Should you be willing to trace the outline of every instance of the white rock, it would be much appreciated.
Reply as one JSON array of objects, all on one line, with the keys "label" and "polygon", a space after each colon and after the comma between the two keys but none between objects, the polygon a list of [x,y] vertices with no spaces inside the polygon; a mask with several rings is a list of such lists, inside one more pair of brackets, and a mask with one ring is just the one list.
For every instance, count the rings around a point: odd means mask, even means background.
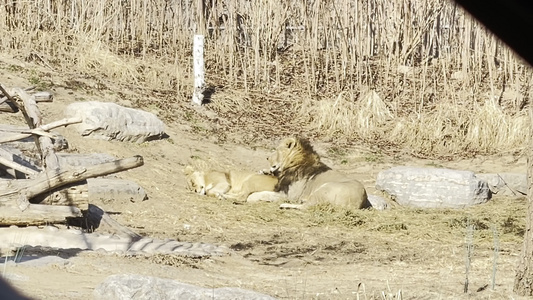
[{"label": "white rock", "polygon": [[95,300],[105,299],[124,300],[147,299],[156,300],[179,299],[201,300],[206,299],[212,299],[223,300],[227,299],[238,300],[271,300],[276,299],[270,296],[252,291],[238,288],[205,288],[179,282],[172,280],[146,276],[125,274],[121,275],[112,275],[107,278],[92,292]]},{"label": "white rock", "polygon": [[81,135],[98,139],[139,142],[160,138],[164,135],[164,123],[153,114],[141,110],[123,107],[114,103],[108,103],[102,102],[91,101],[87,102],[78,102],[68,105],[65,110],[65,117],[79,117],[83,119],[82,123],[69,126],[76,129]]},{"label": "white rock", "polygon": [[395,167],[388,170],[383,171],[378,174],[376,182],[376,188],[386,192],[393,197],[394,200],[401,205],[426,208],[436,208],[440,207],[453,208],[461,208],[477,204],[483,203],[489,200],[491,196],[490,190],[486,182],[476,177],[474,173],[469,171],[461,171],[448,169],[432,168],[402,167]]}]

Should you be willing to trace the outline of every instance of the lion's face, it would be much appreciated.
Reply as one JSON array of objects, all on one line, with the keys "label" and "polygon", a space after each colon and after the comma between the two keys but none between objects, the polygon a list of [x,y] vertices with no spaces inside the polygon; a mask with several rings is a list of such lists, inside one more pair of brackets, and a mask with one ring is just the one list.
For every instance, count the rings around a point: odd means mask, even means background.
[{"label": "lion's face", "polygon": [[199,171],[195,171],[187,175],[187,184],[189,189],[201,195],[205,195],[206,193],[206,186],[204,173]]},{"label": "lion's face", "polygon": [[295,138],[287,138],[282,141],[271,156],[267,158],[270,164],[270,173],[276,176],[286,168],[289,164],[292,152],[297,142]]}]

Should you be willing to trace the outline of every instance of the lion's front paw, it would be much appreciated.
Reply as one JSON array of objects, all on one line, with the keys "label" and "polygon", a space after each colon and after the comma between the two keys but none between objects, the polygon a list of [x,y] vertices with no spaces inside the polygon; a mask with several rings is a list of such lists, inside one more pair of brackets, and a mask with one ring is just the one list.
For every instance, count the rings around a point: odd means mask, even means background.
[{"label": "lion's front paw", "polygon": [[216,197],[220,200],[225,200],[223,201],[227,200],[227,199],[224,194],[218,193],[217,192]]},{"label": "lion's front paw", "polygon": [[263,169],[261,170],[257,173],[264,175],[272,175],[271,171],[269,170],[271,169]]}]

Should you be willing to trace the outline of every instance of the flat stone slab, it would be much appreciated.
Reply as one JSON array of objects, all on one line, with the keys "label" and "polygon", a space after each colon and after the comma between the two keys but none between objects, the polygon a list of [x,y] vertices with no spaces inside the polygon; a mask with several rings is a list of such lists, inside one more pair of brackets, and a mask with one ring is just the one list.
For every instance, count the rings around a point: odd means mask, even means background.
[{"label": "flat stone slab", "polygon": [[154,277],[131,274],[124,274],[122,275],[113,275],[108,277],[100,284],[96,288],[93,292],[94,299],[134,300],[137,299],[142,300],[146,299],[157,300],[178,299],[201,300],[207,299],[228,300],[275,300],[271,296],[253,291],[239,288],[205,288],[183,283],[173,280]]},{"label": "flat stone slab", "polygon": [[486,202],[491,198],[491,192],[486,181],[476,177],[473,172],[439,168],[401,167],[396,167],[383,171],[378,174],[376,182],[376,188],[389,194],[399,205],[424,208],[462,208]]},{"label": "flat stone slab", "polygon": [[39,247],[48,247],[62,249],[76,249],[98,251],[112,253],[121,253],[134,255],[147,254],[145,255],[158,254],[172,254],[193,257],[199,257],[218,256],[227,254],[229,251],[228,247],[198,242],[193,243],[187,242],[183,242],[170,239],[163,240],[146,237],[137,238],[126,235],[117,235],[101,234],[96,232],[92,233],[85,233],[79,230],[73,229],[59,229],[54,226],[45,226],[41,228],[35,226],[21,227],[12,226],[8,227],[0,228],[0,248],[8,249],[26,246]]}]

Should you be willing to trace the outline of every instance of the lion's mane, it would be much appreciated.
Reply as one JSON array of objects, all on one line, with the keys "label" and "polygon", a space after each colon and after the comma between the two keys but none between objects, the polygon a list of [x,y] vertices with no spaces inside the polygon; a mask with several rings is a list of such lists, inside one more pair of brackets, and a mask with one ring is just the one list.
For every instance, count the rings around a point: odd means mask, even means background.
[{"label": "lion's mane", "polygon": [[[308,140],[303,138],[294,138],[294,140],[284,144],[290,151],[287,156],[283,160],[283,165],[280,167],[278,173],[274,172],[278,177],[279,180],[274,191],[287,193],[290,185],[296,181],[305,180],[322,173],[323,173],[332,169],[322,162],[319,155],[317,154]],[[294,144],[288,144],[294,141]]]}]

